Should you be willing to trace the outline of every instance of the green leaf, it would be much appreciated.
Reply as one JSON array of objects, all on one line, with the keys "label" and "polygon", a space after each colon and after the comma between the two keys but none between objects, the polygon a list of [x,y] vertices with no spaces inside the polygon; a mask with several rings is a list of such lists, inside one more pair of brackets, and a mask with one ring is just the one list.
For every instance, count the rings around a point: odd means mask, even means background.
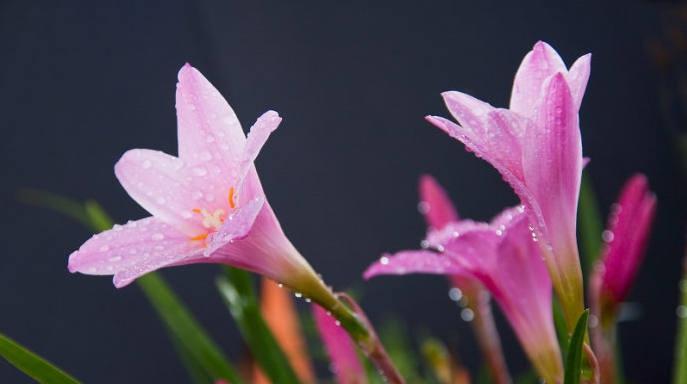
[{"label": "green leaf", "polygon": [[169,287],[162,277],[155,273],[149,273],[138,279],[138,283],[167,327],[170,333],[175,336],[200,367],[214,379],[227,379],[233,384],[238,384],[242,382],[234,369],[228,362],[225,356],[179,299]]},{"label": "green leaf", "polygon": [[218,278],[216,282],[219,291],[236,323],[254,358],[268,377],[275,383],[300,383],[286,356],[279,345],[262,316],[253,285],[252,276],[248,272],[234,268],[226,268],[226,273]]},{"label": "green leaf", "polygon": [[601,248],[601,236],[603,229],[603,222],[599,212],[597,200],[589,174],[585,172],[583,174],[580,192],[578,216],[578,224],[582,254],[582,268],[587,275],[590,272],[600,254]]},{"label": "green leaf", "polygon": [[678,332],[676,340],[673,384],[687,384],[687,316],[684,315],[687,313],[687,270],[679,284],[680,289],[681,301],[678,307]]},{"label": "green leaf", "polygon": [[17,197],[19,201],[26,204],[49,209],[57,212],[76,220],[85,226],[92,229],[91,222],[85,209],[83,204],[75,200],[63,196],[40,190],[28,188],[24,188],[17,191]]},{"label": "green leaf", "polygon": [[587,308],[579,318],[570,341],[566,360],[564,384],[579,384],[581,376],[582,355],[582,351],[586,333],[589,314],[589,310]]},{"label": "green leaf", "polygon": [[5,335],[0,334],[0,355],[4,358],[11,364],[24,373],[35,380],[40,383],[53,384],[68,384],[79,383],[79,381],[52,364],[17,343]]},{"label": "green leaf", "polygon": [[569,342],[569,335],[567,329],[567,325],[560,303],[557,298],[554,297],[552,301],[554,323],[557,336],[563,355],[562,357],[564,361],[567,359],[568,346]]},{"label": "green leaf", "polygon": [[169,332],[170,339],[174,348],[177,353],[179,358],[186,369],[192,382],[196,384],[212,384],[214,381],[197,361],[196,361],[188,350],[180,340]]},{"label": "green leaf", "polygon": [[112,228],[113,224],[113,221],[110,217],[105,211],[99,203],[93,200],[89,200],[84,203],[84,208],[90,224],[91,228],[98,232],[106,230]]}]

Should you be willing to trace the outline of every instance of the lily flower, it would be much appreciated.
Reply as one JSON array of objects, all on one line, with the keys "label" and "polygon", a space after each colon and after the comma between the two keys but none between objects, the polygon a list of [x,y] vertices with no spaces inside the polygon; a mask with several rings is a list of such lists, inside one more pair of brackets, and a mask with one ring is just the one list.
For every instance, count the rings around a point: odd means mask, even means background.
[{"label": "lily flower", "polygon": [[115,287],[123,287],[142,275],[160,268],[195,263],[222,263],[253,271],[298,289],[300,279],[317,278],[312,269],[287,238],[265,196],[253,163],[269,136],[279,125],[281,118],[275,111],[269,111],[259,117],[246,138],[235,113],[218,91],[198,70],[187,64],[179,71],[176,95],[179,148],[179,157],[148,149],[134,149],[125,153],[115,166],[115,174],[128,194],[152,215],[95,235],[69,256],[69,271],[93,275],[113,275]]},{"label": "lily flower", "polygon": [[[462,273],[449,276],[450,285],[459,289],[462,296],[460,300],[466,307],[465,311],[472,317],[471,324],[482,353],[486,359],[492,379],[496,383],[508,383],[512,381],[509,375],[502,348],[491,310],[490,298],[488,293],[478,279],[467,273]],[[418,206],[419,211],[423,214],[428,227],[428,233],[434,230],[440,230],[450,224],[459,222],[459,215],[446,192],[438,182],[431,175],[424,175],[420,178],[419,187],[420,202]]]},{"label": "lily flower", "polygon": [[644,175],[636,174],[627,181],[623,187],[619,198],[612,208],[607,227],[603,234],[604,245],[601,258],[595,267],[590,281],[590,298],[592,313],[598,321],[596,326],[591,329],[592,340],[598,356],[602,383],[614,383],[616,377],[615,350],[615,328],[617,315],[620,304],[625,300],[645,255],[656,209],[656,197],[649,189],[648,181]]},{"label": "lily flower", "polygon": [[563,370],[560,351],[554,328],[551,307],[551,282],[542,259],[540,247],[533,241],[524,207],[520,206],[506,210],[489,223],[484,223],[467,220],[451,223],[440,230],[431,230],[425,241],[429,249],[402,251],[393,255],[386,255],[368,268],[364,274],[365,278],[381,275],[400,275],[412,273],[421,273],[451,275],[469,275],[478,280],[492,295],[503,311],[530,360],[540,376],[548,382],[560,382]]},{"label": "lily flower", "polygon": [[331,363],[330,367],[336,378],[336,382],[340,384],[367,384],[367,379],[365,371],[359,359],[352,341],[348,334],[341,328],[336,319],[331,316],[327,311],[318,305],[313,305],[312,308],[313,317],[319,334]]},{"label": "lily flower", "polygon": [[578,113],[589,77],[591,55],[582,56],[568,69],[554,49],[544,42],[538,42],[525,57],[515,76],[509,109],[497,108],[464,93],[453,91],[442,93],[447,109],[459,124],[440,117],[427,116],[427,120],[464,144],[466,148],[487,161],[497,169],[518,195],[529,216],[535,238],[539,240],[551,279],[564,309],[568,326],[572,329],[583,309],[583,286],[576,235],[577,207],[583,164]]},{"label": "lily flower", "polygon": [[115,166],[115,174],[128,194],[153,216],[116,226],[91,238],[69,257],[68,267],[70,271],[93,275],[113,275],[116,288],[125,286],[144,274],[165,267],[202,263],[221,263],[257,273],[282,284],[328,309],[336,317],[364,351],[392,383],[402,383],[403,379],[388,359],[380,342],[370,325],[339,301],[287,238],[265,196],[253,162],[271,134],[282,120],[276,112],[269,111],[259,117],[246,137],[233,110],[217,90],[198,70],[187,64],[179,72],[176,97],[179,148],[177,157],[153,150],[136,149],[126,152]]}]

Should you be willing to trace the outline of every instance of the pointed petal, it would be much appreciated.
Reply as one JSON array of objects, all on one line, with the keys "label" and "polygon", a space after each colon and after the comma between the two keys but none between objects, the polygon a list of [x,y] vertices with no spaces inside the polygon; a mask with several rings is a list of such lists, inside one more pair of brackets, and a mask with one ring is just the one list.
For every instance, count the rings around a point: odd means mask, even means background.
[{"label": "pointed petal", "polygon": [[587,54],[577,59],[570,68],[566,78],[567,79],[576,108],[579,111],[582,101],[590,75],[591,67],[591,54]]},{"label": "pointed petal", "polygon": [[540,96],[543,85],[547,78],[558,72],[567,72],[564,63],[558,54],[551,46],[544,42],[538,41],[531,51],[525,56],[515,76],[509,109],[526,117],[532,118],[534,111],[533,107]]},{"label": "pointed petal", "polygon": [[117,225],[112,229],[96,235],[83,244],[80,249],[70,255],[68,265],[70,272],[78,272],[91,275],[115,275],[114,281],[117,287],[121,287],[127,284],[137,277],[158,268],[178,263],[190,258],[196,257],[202,253],[199,242],[191,241],[188,237],[156,218],[151,217],[136,221],[132,221],[124,225]]},{"label": "pointed petal", "polygon": [[178,123],[179,157],[187,161],[191,161],[202,153],[208,152],[214,157],[222,159],[222,163],[230,164],[238,159],[242,150],[246,139],[237,116],[224,98],[214,86],[196,69],[186,63],[179,72],[176,96],[176,103]]},{"label": "pointed petal", "polygon": [[[254,166],[254,162],[263,146],[266,142],[272,132],[276,130],[282,120],[276,111],[268,111],[259,117],[255,123],[251,128],[240,160],[238,174],[238,184],[243,186],[243,181]],[[243,198],[247,199],[251,199],[262,194],[262,188],[252,188],[250,182],[246,188],[242,188]]]},{"label": "pointed petal", "polygon": [[436,180],[431,175],[424,175],[420,178],[419,187],[420,203],[419,207],[424,216],[428,226],[435,229],[440,229],[450,222],[458,221],[458,214],[455,208],[451,202],[446,192]]},{"label": "pointed petal", "polygon": [[576,237],[576,216],[583,160],[578,115],[567,83],[563,75],[559,73],[550,78],[545,88],[537,117],[536,131],[527,133],[522,153],[525,182],[534,200],[531,204],[537,216],[532,218],[555,251],[566,252],[577,258]]},{"label": "pointed petal", "polygon": [[[193,215],[193,209],[198,207],[197,203],[206,206],[211,203],[207,198],[215,196],[196,183],[195,178],[202,177],[197,175],[185,175],[186,164],[178,159],[158,151],[139,149],[134,149],[125,153],[115,166],[115,173],[121,184],[130,196],[149,212],[156,217],[190,236],[195,236],[205,231],[197,215]],[[191,172],[201,173],[194,168]]]},{"label": "pointed petal", "polygon": [[366,280],[379,275],[400,275],[420,273],[427,274],[439,274],[443,275],[460,274],[464,273],[461,267],[454,263],[452,259],[434,252],[425,250],[409,250],[400,252],[393,254],[384,254],[378,261],[374,263],[365,271],[363,275]]},{"label": "pointed petal", "polygon": [[355,346],[347,333],[337,322],[334,318],[318,305],[314,304],[312,306],[314,320],[323,343],[331,362],[331,368],[336,377],[338,383],[343,384],[362,384],[367,383],[365,371],[360,361],[356,352]]},{"label": "pointed petal", "polygon": [[265,202],[264,197],[257,197],[234,211],[225,221],[221,227],[214,233],[210,236],[209,243],[204,253],[208,257],[218,249],[228,244],[246,237],[252,228],[255,221],[263,207]]},{"label": "pointed petal", "polygon": [[613,207],[605,236],[605,243],[602,262],[603,266],[602,288],[617,304],[625,299],[634,280],[645,255],[656,209],[656,199],[649,189],[648,181],[644,175],[638,174],[628,180],[624,186],[617,204]]}]

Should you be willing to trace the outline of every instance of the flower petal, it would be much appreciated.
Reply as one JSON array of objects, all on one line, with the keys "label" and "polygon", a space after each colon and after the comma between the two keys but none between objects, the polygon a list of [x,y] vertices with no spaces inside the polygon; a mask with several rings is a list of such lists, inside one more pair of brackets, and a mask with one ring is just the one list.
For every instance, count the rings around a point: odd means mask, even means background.
[{"label": "flower petal", "polygon": [[130,196],[152,215],[191,237],[205,232],[200,220],[193,213],[193,209],[197,208],[196,204],[208,203],[205,199],[214,195],[204,194],[194,181],[192,176],[184,177],[185,164],[177,158],[158,151],[139,149],[135,149],[126,152],[115,166],[115,173],[121,184]]},{"label": "flower petal", "polygon": [[524,58],[515,76],[509,109],[526,117],[532,118],[534,112],[533,107],[540,96],[542,87],[547,78],[558,72],[567,72],[565,64],[558,54],[551,46],[544,42],[540,41],[535,44],[533,48]]},{"label": "flower petal", "polygon": [[576,60],[570,68],[566,77],[570,88],[572,97],[578,110],[579,111],[590,75],[591,67],[591,54],[586,54]]},{"label": "flower petal", "polygon": [[451,202],[446,192],[436,180],[431,175],[423,175],[420,179],[419,185],[420,205],[420,210],[423,214],[429,228],[440,229],[449,223],[457,221],[459,219],[457,211]]},{"label": "flower petal", "polygon": [[610,216],[603,254],[603,274],[602,281],[604,293],[609,294],[614,301],[618,303],[625,299],[638,271],[646,251],[656,208],[656,199],[649,189],[648,181],[644,175],[638,174],[628,180],[622,190],[621,195]]},{"label": "flower petal", "polygon": [[[254,162],[263,146],[266,142],[272,132],[276,130],[282,120],[276,111],[267,111],[257,119],[255,123],[251,128],[247,138],[245,146],[241,156],[237,178],[237,184],[243,187],[243,181],[254,166]],[[242,188],[243,199],[251,199],[262,194],[262,188],[257,189],[248,187],[250,188]]]},{"label": "flower petal", "polygon": [[176,103],[178,123],[179,157],[187,161],[191,161],[207,151],[214,157],[221,159],[220,163],[231,164],[237,160],[243,150],[246,139],[237,116],[224,98],[214,86],[196,69],[189,64],[185,64],[179,72],[176,96]]},{"label": "flower petal", "polygon": [[312,304],[313,317],[318,331],[331,362],[331,368],[336,377],[337,383],[344,384],[362,384],[367,383],[365,371],[359,359],[354,345],[350,337],[331,315],[318,305]]},{"label": "flower petal", "polygon": [[576,245],[576,216],[583,160],[578,115],[570,90],[563,74],[559,73],[549,79],[545,87],[535,124],[536,130],[527,133],[522,153],[525,182],[529,191],[534,199],[531,203],[536,213],[540,213],[542,217],[531,217],[539,229],[556,251],[570,250],[575,247],[574,257],[577,256]]},{"label": "flower petal", "polygon": [[464,274],[463,270],[449,258],[438,253],[426,250],[407,250],[393,254],[384,254],[378,261],[374,263],[365,271],[363,275],[366,280],[379,275],[402,275],[419,273],[428,274],[440,274],[444,275],[459,274]]},{"label": "flower petal", "polygon": [[262,197],[257,197],[237,209],[229,216],[218,230],[210,236],[210,240],[208,245],[204,252],[205,255],[208,256],[225,245],[241,239],[248,235],[258,215],[262,209],[266,200]]},{"label": "flower petal", "polygon": [[124,225],[117,225],[112,229],[93,236],[76,251],[70,255],[68,265],[70,272],[78,272],[91,275],[115,275],[114,281],[117,287],[122,287],[142,275],[158,268],[181,262],[187,259],[196,257],[202,253],[199,243],[189,240],[187,236],[157,218],[150,217],[136,221],[132,221]]}]

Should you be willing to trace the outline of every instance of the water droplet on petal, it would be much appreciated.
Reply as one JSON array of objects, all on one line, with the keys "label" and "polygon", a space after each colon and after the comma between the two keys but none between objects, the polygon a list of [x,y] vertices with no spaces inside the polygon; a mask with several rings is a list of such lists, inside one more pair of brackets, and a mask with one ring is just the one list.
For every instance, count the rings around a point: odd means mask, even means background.
[{"label": "water droplet on petal", "polygon": [[474,313],[472,309],[468,308],[464,308],[461,312],[460,316],[464,321],[469,322],[473,320],[474,318]]},{"label": "water droplet on petal", "polygon": [[604,242],[609,243],[613,241],[614,239],[614,234],[612,231],[608,230],[604,230],[602,233],[602,238]]},{"label": "water droplet on petal", "polygon": [[388,265],[390,260],[389,259],[388,257],[384,256],[382,256],[379,261],[383,265]]},{"label": "water droplet on petal", "polygon": [[156,233],[151,236],[151,238],[152,240],[159,241],[164,239],[166,237],[161,233]]},{"label": "water droplet on petal", "polygon": [[462,291],[458,288],[456,287],[450,288],[448,294],[450,299],[453,301],[458,302],[462,299],[463,295]]}]

